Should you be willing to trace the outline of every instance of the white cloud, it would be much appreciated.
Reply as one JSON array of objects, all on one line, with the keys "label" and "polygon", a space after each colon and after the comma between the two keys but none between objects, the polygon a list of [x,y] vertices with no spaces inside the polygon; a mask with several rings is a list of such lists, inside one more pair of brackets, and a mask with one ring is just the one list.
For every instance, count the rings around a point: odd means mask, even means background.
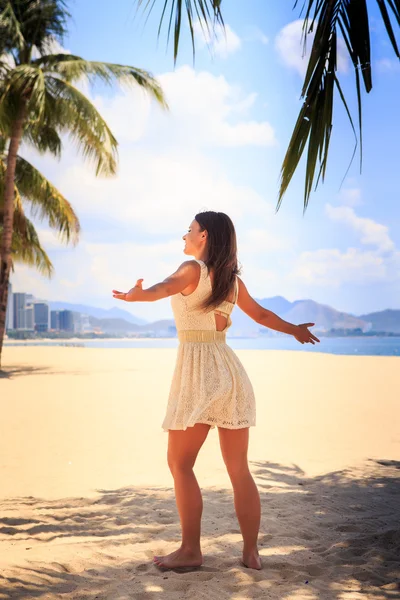
[{"label": "white cloud", "polygon": [[387,227],[370,219],[357,216],[353,208],[346,206],[335,207],[325,204],[326,213],[331,220],[348,225],[359,235],[360,243],[364,245],[376,246],[369,251],[362,248],[349,247],[345,252],[335,248],[324,248],[314,251],[303,251],[296,260],[291,275],[298,284],[330,288],[339,288],[344,285],[367,285],[373,283],[383,283],[400,282],[400,252],[396,250],[395,245],[391,239]]},{"label": "white cloud", "polygon": [[[46,48],[46,54],[71,54],[70,50],[65,48],[53,37],[51,37],[48,42]],[[15,67],[15,61],[13,55],[11,53],[0,55],[0,60],[8,65],[13,68]],[[33,59],[39,58],[40,55],[36,47],[33,47],[32,54]]]},{"label": "white cloud", "polygon": [[60,44],[58,40],[53,37],[49,42],[48,46],[48,50],[49,54],[71,54],[70,50],[65,48]]},{"label": "white cloud", "polygon": [[[313,32],[307,35],[306,52],[304,53],[302,38],[302,29],[304,21],[301,18],[288,24],[282,28],[275,38],[275,47],[283,63],[290,68],[295,69],[303,78],[306,73],[314,37],[315,33]],[[338,38],[338,52],[337,61],[338,71],[343,72],[348,72],[348,60],[345,43],[341,38]]]},{"label": "white cloud", "polygon": [[290,276],[294,278],[303,285],[337,288],[345,284],[365,284],[378,281],[384,281],[387,276],[387,267],[383,258],[372,251],[366,252],[356,248],[348,248],[345,253],[337,249],[322,249],[315,251],[306,251],[301,253]]},{"label": "white cloud", "polygon": [[384,58],[376,61],[376,65],[378,69],[378,71],[385,73],[398,73],[400,70],[400,62],[398,59],[394,58]]},{"label": "white cloud", "polygon": [[[47,54],[71,54],[70,50],[63,47],[58,40],[54,37],[50,37],[47,42],[44,52]],[[39,58],[40,54],[36,47],[34,47],[32,53],[32,58]]]},{"label": "white cloud", "polygon": [[217,23],[214,28],[208,29],[197,20],[194,24],[194,30],[197,41],[203,47],[207,45],[213,55],[222,58],[226,58],[240,49],[242,44],[241,40],[227,23],[223,28]]},{"label": "white cloud", "polygon": [[[175,71],[159,75],[158,79],[164,91],[170,110],[163,111],[139,88],[121,92],[112,97],[94,96],[93,102],[106,120],[119,142],[136,142],[145,137],[158,145],[179,146],[222,146],[237,147],[250,145],[259,146],[270,146],[276,144],[274,129],[268,121],[257,121],[247,116],[257,100],[257,93],[244,94],[241,88],[230,83],[222,76],[215,76],[205,71],[197,72],[189,66],[183,66]],[[85,93],[90,96],[90,90]]]},{"label": "white cloud", "polygon": [[188,143],[203,144],[221,146],[272,145],[276,142],[273,127],[267,122],[262,122],[244,118],[256,99],[257,95],[253,93],[246,96],[239,87],[231,84],[222,76],[215,76],[208,72],[196,72],[187,65],[174,72],[161,75],[159,79],[171,108],[171,113],[157,120],[158,133],[161,127],[168,127],[171,132],[173,126],[173,133],[170,138]]},{"label": "white cloud", "polygon": [[259,42],[264,45],[270,44],[269,43],[269,39],[259,27],[255,26],[249,26],[246,31],[246,35],[243,39],[246,41],[254,41]]},{"label": "white cloud", "polygon": [[13,55],[10,53],[5,53],[1,55],[0,56],[0,62],[4,63],[8,66],[12,68],[16,67],[15,66],[15,61]]},{"label": "white cloud", "polygon": [[[106,97],[97,95],[93,98],[93,102],[100,113],[110,127],[119,144],[126,142],[135,142],[143,138],[148,125],[152,102],[147,94],[137,86],[135,88],[121,92],[117,95],[110,97]],[[90,96],[89,88],[86,88],[85,95]]]},{"label": "white cloud", "polygon": [[360,243],[368,245],[374,245],[380,253],[391,252],[395,250],[395,246],[389,235],[387,226],[377,223],[371,219],[357,216],[353,208],[344,206],[334,207],[327,203],[326,208],[326,213],[332,220],[340,222],[350,226],[355,231],[360,234]]},{"label": "white cloud", "polygon": [[361,192],[360,188],[353,187],[351,188],[346,188],[341,191],[338,197],[339,201],[344,205],[348,206],[353,207],[359,206],[363,204],[361,196]]},{"label": "white cloud", "polygon": [[75,166],[65,171],[61,177],[60,187],[68,198],[74,199],[73,205],[79,206],[80,215],[89,217],[95,209],[97,218],[109,219],[110,227],[118,227],[118,222],[126,226],[130,224],[150,234],[168,232],[174,235],[182,231],[182,236],[188,224],[187,219],[206,206],[210,209],[228,212],[233,218],[242,219],[247,216],[261,218],[270,209],[261,196],[249,187],[233,185],[225,175],[208,160],[201,155],[190,153],[186,156],[170,153],[160,154],[156,152],[148,153],[138,149],[125,150],[121,157],[118,177],[111,179],[97,179],[84,166]]},{"label": "white cloud", "polygon": [[[38,234],[41,244],[46,250],[46,251],[51,250],[58,250],[67,246],[62,240],[59,236],[54,230],[46,228],[40,226],[36,226],[35,228]],[[71,247],[71,244],[68,243],[68,247]]]},{"label": "white cloud", "polygon": [[248,227],[240,239],[240,246],[241,254],[246,255],[250,260],[254,260],[254,255],[267,256],[272,252],[285,252],[292,246],[297,243],[298,239],[294,239],[289,233],[285,233],[286,226],[278,220],[278,216],[273,214],[272,206],[268,204],[269,212],[265,211],[268,216],[268,221],[265,222],[265,227]]}]

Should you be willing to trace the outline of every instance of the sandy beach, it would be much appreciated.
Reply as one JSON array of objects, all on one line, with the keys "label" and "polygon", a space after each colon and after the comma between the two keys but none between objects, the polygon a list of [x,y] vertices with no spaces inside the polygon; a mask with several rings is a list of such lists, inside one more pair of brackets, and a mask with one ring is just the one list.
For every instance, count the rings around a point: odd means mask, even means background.
[{"label": "sandy beach", "polygon": [[152,563],[153,554],[165,554],[177,548],[180,531],[173,490],[173,481],[166,462],[167,435],[161,428],[175,359],[176,349],[104,349],[5,346],[0,391],[1,412],[0,451],[1,455],[0,598],[82,599],[121,600],[149,598],[176,599],[202,598],[215,599],[384,599],[400,597],[400,468],[399,357],[355,357],[313,353],[246,350],[236,351],[251,378],[257,398],[257,426],[250,430],[249,461],[262,500],[262,520],[259,540],[263,569],[257,572],[240,566],[241,537],[233,506],[231,486],[220,454],[217,430],[211,430],[194,469],[205,498],[202,526],[204,566],[192,572],[159,571]]}]

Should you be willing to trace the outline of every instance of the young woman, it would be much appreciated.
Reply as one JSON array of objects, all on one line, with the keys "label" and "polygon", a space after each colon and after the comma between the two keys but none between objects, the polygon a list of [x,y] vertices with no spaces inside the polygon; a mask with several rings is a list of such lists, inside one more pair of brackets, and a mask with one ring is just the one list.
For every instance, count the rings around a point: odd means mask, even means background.
[{"label": "young woman", "polygon": [[294,325],[281,319],[274,313],[262,307],[250,296],[238,273],[236,233],[231,219],[222,212],[206,211],[196,215],[183,239],[185,243],[184,253],[195,258],[183,262],[174,274],[146,290],[142,289],[143,278],[126,294],[113,289],[113,297],[130,302],[143,301],[154,301],[171,296],[171,302],[180,342],[163,427],[168,434],[168,464],[173,477],[176,499],[182,530],[182,542],[179,549],[166,556],[155,556],[154,561],[160,568],[198,567],[203,563],[200,542],[201,520],[203,506],[201,493],[193,469],[197,455],[211,428],[218,427],[221,452],[233,487],[235,508],[244,542],[242,560],[244,566],[255,569],[262,567],[258,552],[257,541],[260,522],[260,500],[257,488],[249,470],[247,456],[250,426],[255,426],[255,400],[252,385],[238,357],[226,343],[226,333],[231,324],[230,314],[236,303],[248,316],[259,324],[294,336],[301,343],[314,343],[320,341],[307,329],[315,323]]}]

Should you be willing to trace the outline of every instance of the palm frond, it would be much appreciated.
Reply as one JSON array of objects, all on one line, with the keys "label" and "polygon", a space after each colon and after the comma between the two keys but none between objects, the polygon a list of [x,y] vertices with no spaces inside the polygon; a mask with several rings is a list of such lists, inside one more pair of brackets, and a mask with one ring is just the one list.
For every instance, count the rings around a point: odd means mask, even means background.
[{"label": "palm frond", "polygon": [[[42,221],[47,221],[50,227],[58,233],[61,242],[76,245],[79,239],[80,227],[79,220],[71,205],[59,191],[32,165],[19,155],[17,159],[15,179],[15,206],[14,227],[18,225],[18,215],[23,213],[21,198],[29,202],[32,215]],[[0,212],[1,214],[4,195],[4,183],[6,168],[6,154],[0,155]],[[24,226],[22,220],[19,230]]]},{"label": "palm frond", "polygon": [[397,22],[398,26],[400,26],[400,0],[377,0],[378,5],[383,19],[386,30],[394,51],[397,57],[400,58],[399,48],[396,39],[391,22],[388,9],[389,8],[393,13]]},{"label": "palm frond", "polygon": [[[179,48],[179,44],[181,32],[182,17],[186,11],[194,56],[195,52],[194,16],[196,16],[204,32],[207,32],[206,37],[210,37],[211,30],[218,24],[224,27],[224,23],[220,7],[222,0],[163,0],[163,4],[158,33],[159,36],[168,10],[169,14],[167,42],[168,45],[170,37],[173,21],[174,23],[174,61],[176,64]],[[154,0],[136,0],[137,8],[143,8],[144,12],[150,14],[153,9],[155,2]]]},{"label": "palm frond", "polygon": [[44,116],[45,121],[41,123],[32,123],[28,121],[23,134],[23,140],[32,146],[41,154],[49,152],[55,157],[60,158],[62,149],[62,141],[56,129],[46,123],[46,115]]},{"label": "palm frond", "polygon": [[[22,201],[17,189],[15,187],[14,207],[13,230],[19,237],[24,238],[26,234],[27,224],[27,219],[23,207]],[[3,201],[0,204],[0,215],[2,221],[3,215]],[[2,163],[2,170],[5,171],[5,163]]]},{"label": "palm frond", "polygon": [[21,50],[24,46],[25,42],[20,23],[14,11],[13,3],[7,0],[0,0],[0,54],[16,48]]},{"label": "palm frond", "polygon": [[[357,136],[351,114],[337,75],[337,56],[338,34],[341,34],[354,68],[357,98],[359,138],[360,142],[360,170],[362,166],[362,84],[368,94],[372,88],[370,30],[366,0],[304,0],[302,12],[306,6],[303,28],[303,39],[305,45],[307,35],[316,28],[313,44],[301,94],[304,100],[281,168],[281,182],[277,205],[278,210],[307,143],[308,149],[305,180],[304,209],[307,207],[316,174],[316,163],[320,163],[316,183],[317,188],[320,178],[325,178],[330,139],[333,125],[333,102],[336,89],[347,113],[356,140],[349,167],[353,160],[358,143]],[[377,0],[390,41],[397,56],[399,53],[389,16],[388,7],[392,12],[400,26],[400,0]]]},{"label": "palm frond", "polygon": [[92,84],[98,79],[108,85],[112,85],[117,81],[121,85],[131,86],[137,84],[152,96],[165,109],[167,105],[161,87],[155,78],[147,71],[131,66],[92,61],[87,61],[78,56],[67,54],[55,54],[41,57],[31,62],[32,64],[43,69],[46,73],[56,75],[60,77],[68,83],[73,83],[86,77]]},{"label": "palm frond", "polygon": [[19,195],[30,202],[32,216],[37,217],[42,221],[46,220],[51,228],[57,231],[61,240],[68,244],[71,241],[74,245],[77,244],[79,238],[80,226],[79,220],[71,205],[59,191],[34,167],[22,157],[18,156],[17,161],[15,182]]},{"label": "palm frond", "polygon": [[0,97],[2,100],[0,103],[0,129],[1,135],[7,138],[10,137],[12,119],[16,112],[15,108],[15,104],[8,95],[4,93],[4,84],[5,78],[0,77]]},{"label": "palm frond", "polygon": [[[43,275],[49,278],[52,277],[54,269],[49,257],[41,245],[39,237],[33,224],[26,216],[24,212],[20,196],[16,190],[13,225],[13,231],[11,247],[11,252],[12,262],[20,262],[37,269]],[[3,213],[1,202],[0,204],[0,243],[1,245]],[[0,173],[3,169],[5,164],[0,162]]]},{"label": "palm frond", "polygon": [[67,31],[66,27],[68,20],[71,16],[67,9],[67,3],[63,0],[47,0],[44,2],[30,2],[23,16],[23,26],[24,36],[31,46],[35,46],[41,53],[47,50],[49,39],[56,39],[62,42]]},{"label": "palm frond", "polygon": [[0,25],[0,49],[4,47],[15,51],[18,64],[28,63],[30,59],[32,50],[35,46],[41,54],[48,50],[50,39],[56,39],[62,42],[66,32],[66,24],[70,16],[64,0],[0,0],[0,10],[1,14]]},{"label": "palm frond", "polygon": [[0,105],[14,102],[15,106],[14,111],[14,115],[19,104],[18,100],[23,99],[26,103],[26,109],[30,119],[38,122],[41,120],[45,106],[44,102],[45,98],[45,78],[42,70],[34,66],[24,64],[11,69],[2,83],[0,90]]},{"label": "palm frond", "polygon": [[[31,221],[26,217],[26,234],[25,239],[18,235],[18,232],[14,231],[12,243],[12,262],[19,262],[36,269],[42,275],[50,279],[54,273],[54,267],[49,257],[44,249],[41,245],[39,237]],[[1,238],[1,227],[0,229],[0,240]]]},{"label": "palm frond", "polygon": [[[54,268],[52,263],[44,248],[42,246],[36,230],[32,222],[24,215],[24,228],[23,233],[19,232],[15,225],[12,240],[12,261],[22,263],[37,270],[41,274],[50,279],[54,273]],[[1,239],[1,226],[0,228],[0,241]]]},{"label": "palm frond", "polygon": [[85,95],[69,83],[56,77],[46,76],[46,116],[48,124],[61,133],[65,132],[77,146],[84,158],[96,164],[96,175],[114,175],[116,171],[117,142],[107,124],[95,107]]}]

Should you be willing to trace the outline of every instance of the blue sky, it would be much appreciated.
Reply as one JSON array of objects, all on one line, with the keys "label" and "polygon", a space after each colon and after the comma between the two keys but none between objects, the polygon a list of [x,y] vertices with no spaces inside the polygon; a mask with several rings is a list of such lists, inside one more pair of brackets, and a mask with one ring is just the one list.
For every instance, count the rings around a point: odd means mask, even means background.
[{"label": "blue sky", "polygon": [[[200,34],[197,38],[196,60],[193,66],[190,38],[185,29],[176,67],[173,63],[172,46],[166,51],[165,36],[157,43],[158,9],[145,25],[144,18],[135,15],[134,0],[119,0],[111,10],[93,0],[78,0],[70,6],[73,18],[69,36],[63,43],[65,50],[89,59],[133,65],[150,71],[159,78],[171,110],[166,114],[139,91],[83,87],[107,120],[119,142],[119,175],[114,179],[95,179],[91,165],[86,165],[67,142],[62,161],[37,156],[24,147],[21,152],[37,165],[72,203],[81,220],[82,234],[78,247],[63,247],[44,223],[36,225],[57,272],[51,281],[19,264],[12,278],[14,291],[26,291],[44,299],[90,304],[105,307],[120,306],[145,319],[171,317],[169,298],[155,303],[125,304],[112,299],[111,289],[128,289],[141,277],[145,288],[167,277],[184,259],[182,237],[195,213],[204,208],[228,212],[236,225],[243,280],[254,297],[284,296],[291,301],[306,298],[355,314],[400,307],[400,218],[397,138],[400,71],[374,3],[370,2],[371,12],[374,88],[369,95],[364,94],[363,170],[360,175],[358,155],[340,189],[353,150],[353,135],[342,106],[337,101],[326,181],[311,197],[308,209],[303,217],[304,160],[300,165],[279,211],[275,214],[280,168],[300,106],[300,92],[306,63],[301,58],[299,10],[292,10],[292,2],[253,0],[250,9],[241,9],[242,3],[224,0],[223,7],[228,38],[219,37],[211,55]],[[339,54],[339,76],[356,118],[353,70],[342,48]]]}]

